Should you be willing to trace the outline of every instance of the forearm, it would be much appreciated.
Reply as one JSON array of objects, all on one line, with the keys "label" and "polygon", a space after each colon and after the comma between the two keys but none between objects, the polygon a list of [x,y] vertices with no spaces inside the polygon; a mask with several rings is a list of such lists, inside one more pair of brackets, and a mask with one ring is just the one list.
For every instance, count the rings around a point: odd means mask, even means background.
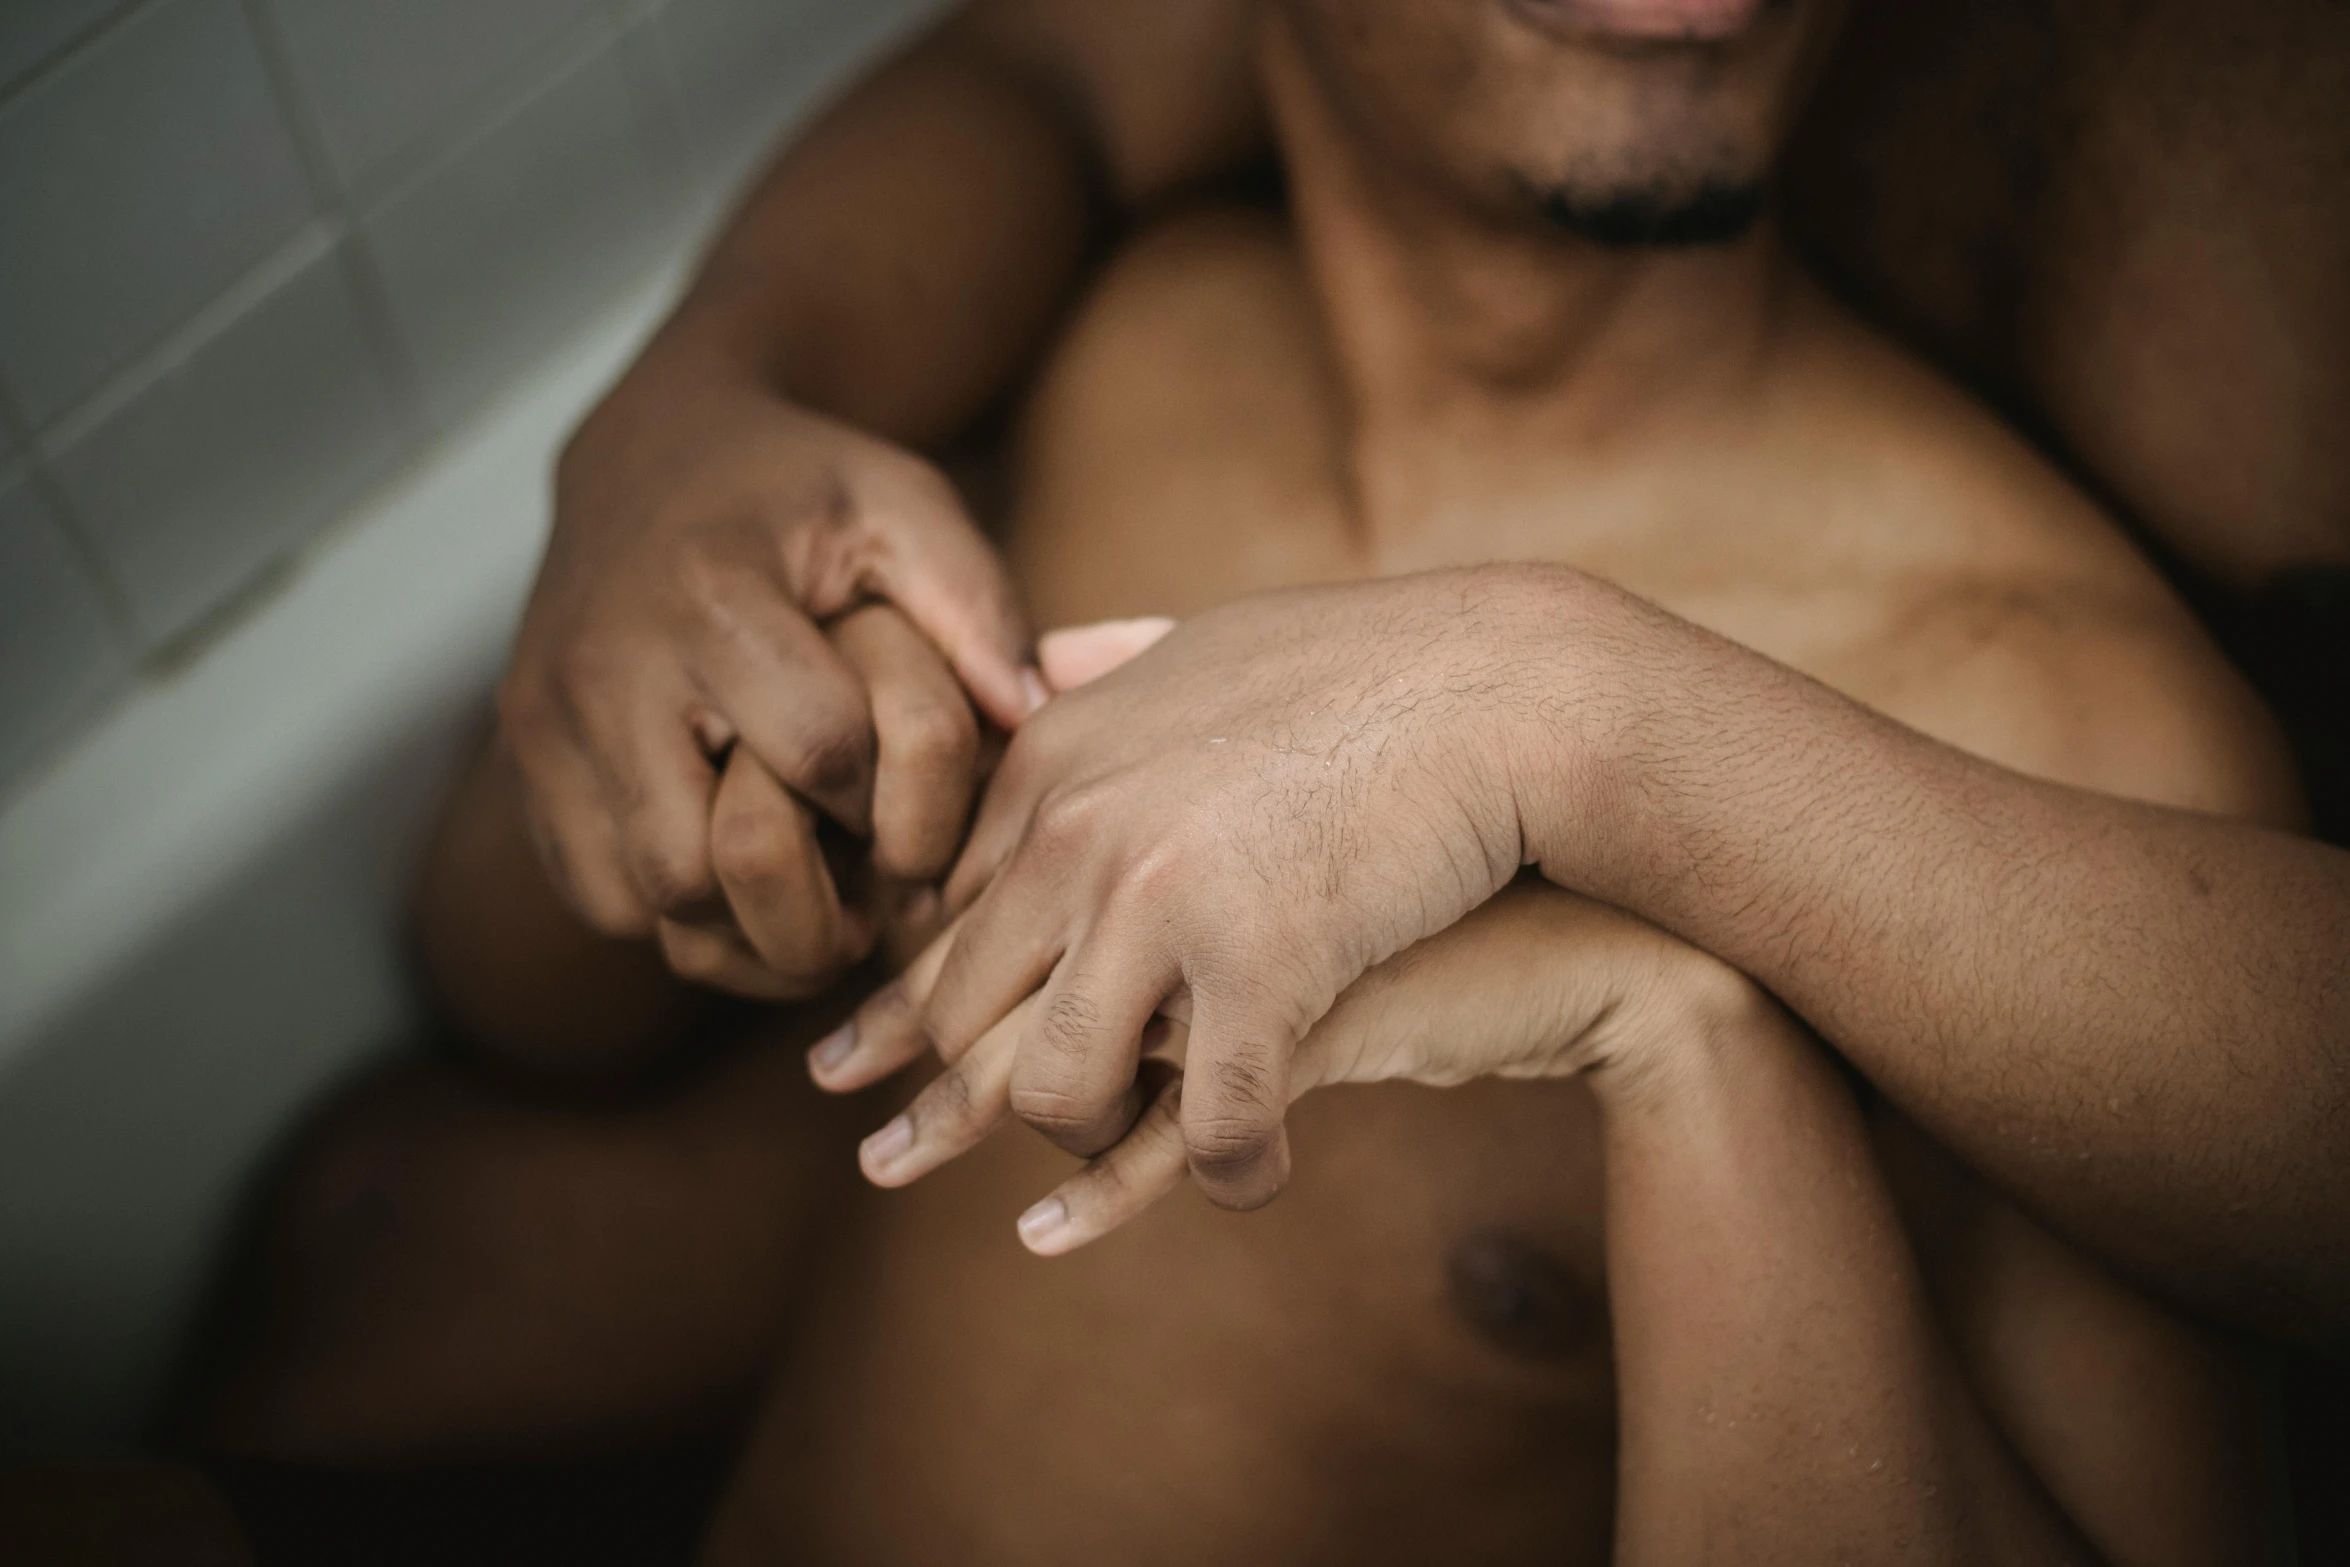
[{"label": "forearm", "polygon": [[672,396],[679,379],[721,373],[753,378],[793,401],[908,445],[933,444],[954,434],[998,397],[1037,348],[1080,274],[1098,212],[1088,148],[1073,119],[1038,80],[989,49],[983,32],[964,21],[945,27],[859,84],[803,133],[752,192],[711,252],[690,293],[616,396]]},{"label": "forearm", "polygon": [[1926,740],[1774,664],[1583,579],[1555,578],[1543,688],[1519,706],[1523,747],[1511,763],[1527,854],[1556,882],[1631,909],[1761,979],[1930,1133],[2090,1249],[2225,1317],[2323,1342],[2350,1330],[2350,856],[2282,834],[2037,783]]},{"label": "forearm", "polygon": [[1608,1266],[1621,1428],[1617,1562],[1629,1564],[1706,1560],[2081,1561],[2090,1552],[1993,1432],[1956,1372],[1853,1099],[1818,1051],[1769,999],[1716,982],[1724,998],[1674,1023],[1674,1048],[1645,1061],[1609,1062],[1595,1070],[1606,1158]]}]

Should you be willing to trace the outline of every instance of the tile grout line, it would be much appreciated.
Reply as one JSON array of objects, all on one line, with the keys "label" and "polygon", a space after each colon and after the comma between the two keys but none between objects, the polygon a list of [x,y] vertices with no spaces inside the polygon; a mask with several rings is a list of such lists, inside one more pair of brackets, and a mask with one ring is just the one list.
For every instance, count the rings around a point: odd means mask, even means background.
[{"label": "tile grout line", "polygon": [[[139,13],[149,8],[150,0],[128,0],[82,28],[35,61],[18,77],[0,83],[0,111],[4,111],[15,101],[69,66],[75,58]],[[166,0],[151,0],[159,4]]]},{"label": "tile grout line", "polygon": [[[289,236],[145,342],[88,392],[36,425],[12,401],[0,406],[0,430],[9,431],[30,465],[79,438],[105,415],[123,407],[264,298],[289,268],[288,255],[306,265],[310,249],[337,251],[371,347],[380,357],[409,449],[434,432],[421,392],[421,380],[359,220],[360,204],[336,173],[262,0],[234,0],[252,33],[315,210]],[[599,48],[616,46],[621,38],[610,11],[598,5],[578,28],[533,59],[526,90],[506,96],[489,112],[454,116],[461,124],[419,138],[431,150],[378,195],[389,196],[448,162],[453,154],[493,131],[591,59]],[[71,53],[155,7],[173,0],[138,0],[92,30]],[[620,6],[635,11],[644,0],[618,0]]]},{"label": "tile grout line", "polygon": [[[47,453],[33,435],[11,392],[0,384],[0,424],[18,448],[22,464],[21,478],[44,503],[76,566],[89,581],[113,636],[134,678],[144,673],[150,650],[139,627],[129,596],[89,533],[87,523],[50,467]],[[111,698],[95,705],[99,710],[113,705]]]},{"label": "tile grout line", "polygon": [[577,72],[601,50],[616,45],[622,33],[603,6],[595,6],[565,31],[498,73],[471,96],[351,182],[350,204],[355,214],[375,213],[513,120]]},{"label": "tile grout line", "polygon": [[[36,426],[0,384],[0,426],[22,453],[15,473],[47,508],[72,561],[88,581],[125,674],[29,767],[29,777],[136,693],[268,596],[318,540],[269,565],[188,632],[161,643],[146,633],[96,536],[59,476],[54,460],[63,450],[153,387],[322,257],[334,256],[393,400],[396,454],[367,489],[377,492],[441,448],[445,435],[427,413],[418,370],[359,220],[360,197],[339,174],[276,17],[265,0],[231,0],[249,31],[314,210],[291,235],[156,335],[85,395]],[[611,53],[629,88],[633,140],[650,155],[650,166],[696,179],[705,174],[683,121],[683,85],[661,46],[660,81],[646,82],[626,46],[641,25],[655,47],[668,0],[599,0],[577,23],[494,79],[459,108],[436,119],[377,174],[356,183],[380,204],[448,165],[605,52]],[[0,87],[0,110],[47,82],[123,29],[175,0],[128,0],[51,52],[22,78]]]},{"label": "tile grout line", "polygon": [[403,462],[420,450],[430,431],[419,368],[398,324],[386,286],[357,222],[356,204],[334,164],[316,116],[270,7],[261,0],[239,0],[314,202],[340,227],[334,259],[351,293],[368,344],[389,387]]},{"label": "tile grout line", "polygon": [[668,8],[668,0],[605,0],[615,28],[614,47],[635,124],[636,139],[656,180],[667,183],[654,197],[673,219],[693,228],[707,228],[705,204],[716,183],[699,152],[686,112],[683,80],[660,22]]},{"label": "tile grout line", "polygon": [[344,225],[331,215],[314,214],[210,296],[151,339],[95,387],[52,415],[36,434],[42,451],[57,457],[217,341],[307,267],[328,256],[341,239]]}]

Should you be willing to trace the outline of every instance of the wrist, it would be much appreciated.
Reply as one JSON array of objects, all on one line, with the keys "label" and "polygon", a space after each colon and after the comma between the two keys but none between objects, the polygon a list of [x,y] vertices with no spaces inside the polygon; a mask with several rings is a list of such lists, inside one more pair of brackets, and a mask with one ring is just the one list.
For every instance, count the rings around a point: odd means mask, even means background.
[{"label": "wrist", "polygon": [[1616,861],[1636,862],[1640,854],[1625,838],[1638,827],[1634,792],[1642,782],[1628,760],[1639,749],[1635,733],[1657,701],[1647,688],[1655,669],[1634,655],[1655,633],[1640,621],[1665,616],[1602,580],[1559,565],[1484,567],[1490,593],[1477,618],[1499,641],[1488,653],[1508,668],[1508,700],[1498,705],[1501,733],[1480,736],[1482,754],[1500,757],[1521,839],[1521,863],[1539,866],[1547,879],[1570,890],[1596,892]]},{"label": "wrist", "polygon": [[645,474],[675,471],[677,454],[700,446],[711,432],[739,426],[747,403],[779,404],[779,396],[741,353],[728,349],[717,334],[682,326],[682,315],[663,327],[577,426],[557,458],[556,477],[559,496],[570,491],[589,497],[629,493]]},{"label": "wrist", "polygon": [[1588,1080],[1603,1106],[1618,1113],[1686,1109],[1725,1093],[1735,1095],[1734,1081],[1794,1025],[1764,988],[1735,968],[1676,940],[1660,936],[1655,956],[1644,975],[1608,1014],[1592,1044]]}]

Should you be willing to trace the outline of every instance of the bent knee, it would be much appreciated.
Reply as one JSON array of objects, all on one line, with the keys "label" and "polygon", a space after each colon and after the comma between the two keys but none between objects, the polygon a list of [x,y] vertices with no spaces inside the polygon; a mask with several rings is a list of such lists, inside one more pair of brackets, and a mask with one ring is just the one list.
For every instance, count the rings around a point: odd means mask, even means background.
[{"label": "bent knee", "polygon": [[497,1359],[499,1272],[502,1216],[513,1208],[506,1194],[526,1177],[527,1146],[499,1135],[498,1111],[483,1091],[446,1066],[403,1066],[382,1074],[325,1115],[301,1143],[267,1199],[262,1221],[252,1342],[233,1368],[207,1428],[218,1446],[257,1456],[332,1462],[430,1457],[447,1442],[460,1445],[480,1410],[483,1362]]}]

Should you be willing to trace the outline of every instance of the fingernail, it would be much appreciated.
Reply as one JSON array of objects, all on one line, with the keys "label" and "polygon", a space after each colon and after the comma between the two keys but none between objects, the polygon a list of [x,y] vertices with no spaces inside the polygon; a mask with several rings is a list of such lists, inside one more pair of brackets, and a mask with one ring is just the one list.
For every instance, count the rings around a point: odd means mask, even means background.
[{"label": "fingernail", "polygon": [[884,1173],[910,1150],[913,1142],[913,1129],[907,1116],[901,1115],[864,1140],[861,1149],[862,1157],[869,1168]]},{"label": "fingernail", "polygon": [[1044,705],[1049,698],[1051,693],[1038,671],[1031,667],[1024,667],[1019,673],[1019,682],[1026,705],[1023,717]]},{"label": "fingernail", "polygon": [[1057,1194],[1040,1201],[1020,1216],[1017,1225],[1023,1244],[1033,1250],[1041,1248],[1062,1230],[1068,1218],[1065,1202]]},{"label": "fingernail", "polygon": [[819,1041],[809,1052],[810,1065],[819,1074],[829,1074],[842,1065],[854,1050],[856,1041],[855,1020],[851,1019]]}]

